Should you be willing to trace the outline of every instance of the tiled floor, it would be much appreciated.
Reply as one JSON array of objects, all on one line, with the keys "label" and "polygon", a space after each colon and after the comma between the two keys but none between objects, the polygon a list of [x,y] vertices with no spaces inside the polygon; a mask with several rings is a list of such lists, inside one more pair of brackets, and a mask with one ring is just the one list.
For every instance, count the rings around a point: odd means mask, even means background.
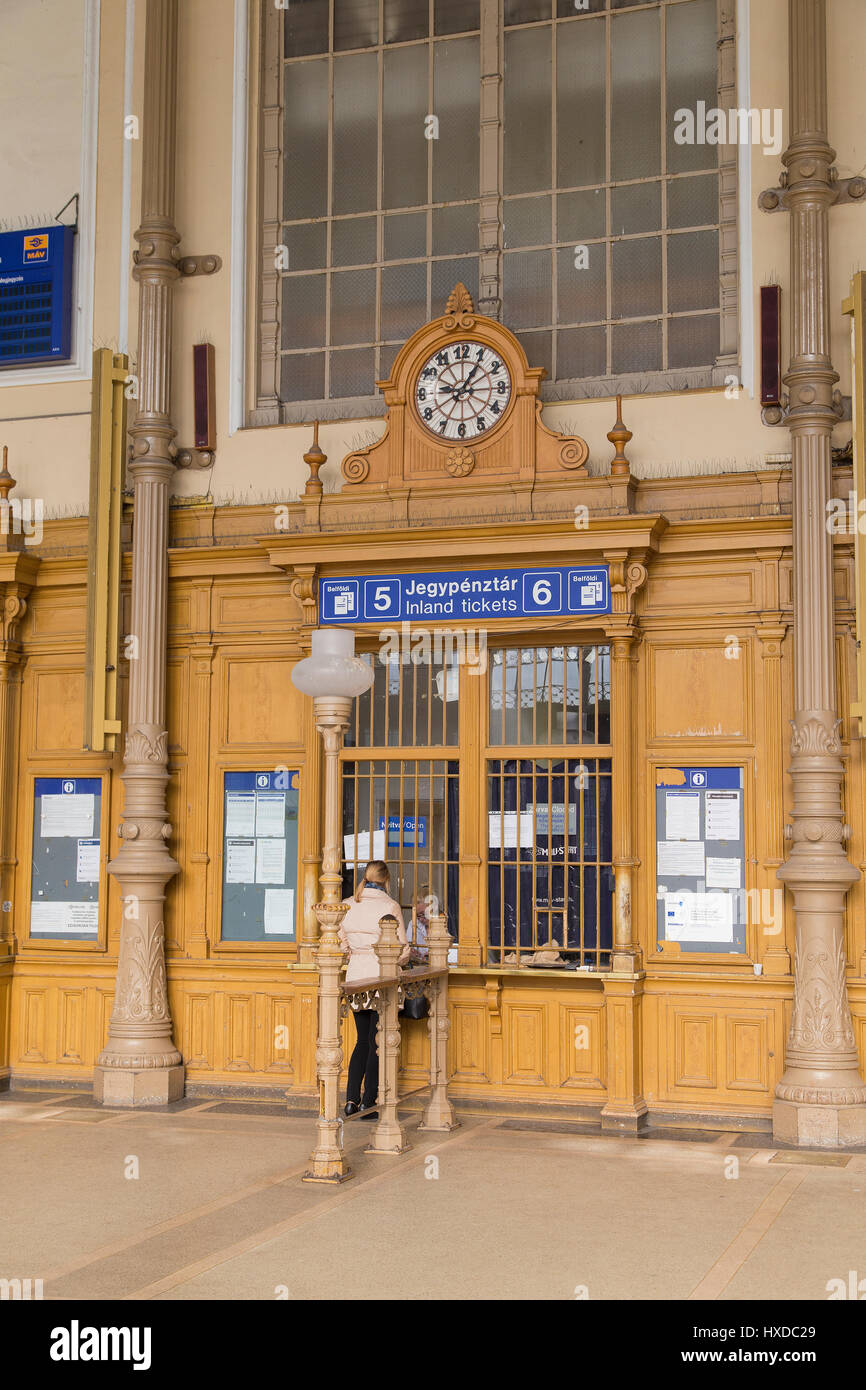
[{"label": "tiled floor", "polygon": [[584,1288],[592,1299],[827,1299],[827,1282],[866,1268],[866,1155],[789,1152],[764,1135],[658,1128],[635,1140],[565,1120],[464,1113],[461,1127],[447,1135],[416,1134],[417,1113],[404,1117],[411,1149],[396,1158],[365,1155],[369,1126],[346,1125],[345,1142],[354,1177],[335,1188],[301,1183],[314,1132],[310,1117],[288,1116],[280,1103],[189,1099],[160,1111],[105,1110],[84,1093],[17,1090],[0,1095],[0,1170],[7,1199],[0,1228],[0,1278],[42,1278],[45,1299],[368,1299],[572,1299]]}]

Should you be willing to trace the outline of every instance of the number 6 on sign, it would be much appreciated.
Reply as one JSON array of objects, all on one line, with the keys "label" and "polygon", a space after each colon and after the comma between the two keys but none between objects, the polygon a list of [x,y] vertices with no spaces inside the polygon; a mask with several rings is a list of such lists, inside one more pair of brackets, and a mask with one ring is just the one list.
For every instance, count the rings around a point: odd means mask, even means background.
[{"label": "number 6 on sign", "polygon": [[552,571],[525,575],[523,579],[523,604],[525,613],[529,614],[559,611],[561,606],[562,578],[559,573]]}]

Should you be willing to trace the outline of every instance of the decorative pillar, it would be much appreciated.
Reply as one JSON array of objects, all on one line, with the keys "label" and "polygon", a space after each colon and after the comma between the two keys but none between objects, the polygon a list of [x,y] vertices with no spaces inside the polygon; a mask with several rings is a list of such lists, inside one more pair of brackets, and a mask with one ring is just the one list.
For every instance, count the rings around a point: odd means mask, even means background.
[{"label": "decorative pillar", "polygon": [[[447,1049],[450,1026],[448,1007],[448,976],[437,977],[429,986],[430,1004],[428,1019],[428,1029],[430,1053],[430,1096],[419,1131],[448,1132],[459,1126],[447,1093],[448,1074]],[[430,916],[427,934],[428,964],[431,971],[447,969],[449,948],[453,940],[447,931],[445,914]]]},{"label": "decorative pillar", "polygon": [[[782,745],[779,731],[783,728],[782,666],[782,646],[787,630],[780,613],[764,611],[764,621],[754,629],[759,640],[762,671],[763,735],[763,774],[761,779],[763,802],[758,823],[761,871],[758,886],[758,901],[751,917],[757,925],[756,959],[760,960],[765,976],[783,977],[791,975],[791,959],[786,940],[784,901],[784,890],[772,886],[784,859],[784,823]],[[766,912],[765,893],[772,896],[772,912]]]},{"label": "decorative pillar", "polygon": [[343,1056],[340,1022],[342,947],[339,936],[339,928],[346,910],[341,901],[340,842],[340,751],[351,716],[352,700],[349,696],[314,696],[315,721],[324,745],[324,805],[325,839],[320,880],[323,900],[314,909],[321,929],[315,958],[318,969],[318,1023],[316,1062],[319,1091],[319,1117],[317,1123],[316,1144],[303,1180],[312,1182],[339,1183],[353,1176],[342,1149],[339,1114],[339,1087]]},{"label": "decorative pillar", "polygon": [[794,786],[790,856],[777,875],[792,890],[796,920],[793,1016],[788,1040],[785,1071],[777,1087],[773,1111],[774,1137],[787,1143],[829,1147],[866,1142],[866,1087],[860,1077],[846,986],[843,923],[845,895],[860,873],[845,856],[841,790],[843,777],[835,676],[832,538],[827,527],[827,503],[831,495],[831,433],[836,420],[833,391],[837,378],[829,356],[828,209],[835,200],[833,152],[827,139],[826,0],[789,0],[791,142],[782,159],[787,171],[784,203],[791,216],[792,358],[785,380],[790,396],[786,422],[792,435],[794,598],[794,712],[790,770]]},{"label": "decorative pillar", "polygon": [[178,0],[147,0],[142,168],[142,217],[133,273],[139,284],[138,414],[130,432],[133,443],[129,470],[134,486],[134,509],[130,635],[135,644],[130,663],[128,726],[124,754],[125,805],[120,831],[121,849],[107,867],[120,884],[123,913],[114,1005],[107,1044],[98,1057],[94,1078],[94,1096],[105,1103],[130,1106],[165,1103],[181,1098],[185,1081],[181,1056],[173,1042],[167,991],[164,939],[165,886],[179,868],[165,844],[171,833],[166,810],[167,738],[165,705],[168,507],[175,449],[170,413],[171,329],[173,287],[178,275],[174,196]]},{"label": "decorative pillar", "polygon": [[[397,1084],[401,1035],[398,1014],[398,990],[395,982],[391,987],[380,990],[378,1013],[377,1042],[379,1057],[379,1077],[377,1106],[379,1117],[372,1140],[364,1152],[380,1154],[399,1154],[411,1147],[405,1140],[397,1115]],[[375,948],[379,963],[380,978],[384,981],[397,981],[400,972],[398,962],[402,949],[398,936],[396,919],[390,913],[380,919],[380,936]]]}]

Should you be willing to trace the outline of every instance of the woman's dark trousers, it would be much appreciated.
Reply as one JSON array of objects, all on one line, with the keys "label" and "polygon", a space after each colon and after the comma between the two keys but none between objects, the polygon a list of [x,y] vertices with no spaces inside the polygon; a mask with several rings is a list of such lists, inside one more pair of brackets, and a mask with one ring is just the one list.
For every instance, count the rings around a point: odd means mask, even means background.
[{"label": "woman's dark trousers", "polygon": [[348,1066],[347,1101],[362,1104],[366,1107],[375,1105],[378,1097],[378,1055],[376,1043],[378,1016],[377,1011],[368,1009],[353,1011],[358,1038]]}]

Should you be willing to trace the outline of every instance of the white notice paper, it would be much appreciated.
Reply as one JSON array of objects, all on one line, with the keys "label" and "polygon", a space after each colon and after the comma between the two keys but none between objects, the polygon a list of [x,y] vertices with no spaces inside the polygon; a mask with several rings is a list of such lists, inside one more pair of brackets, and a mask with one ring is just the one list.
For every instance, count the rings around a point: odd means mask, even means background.
[{"label": "white notice paper", "polygon": [[77,846],[77,859],[76,878],[77,882],[98,882],[100,869],[100,843],[98,839],[79,839]]},{"label": "white notice paper", "polygon": [[226,794],[225,833],[226,837],[251,837],[255,835],[256,813],[256,795],[252,792],[229,792]]},{"label": "white notice paper", "polygon": [[285,792],[267,792],[256,794],[256,814],[255,833],[256,837],[285,837],[285,815],[286,799]]},{"label": "white notice paper", "polygon": [[286,842],[284,838],[262,838],[255,841],[255,882],[260,883],[274,883],[281,884],[285,882],[285,866]]},{"label": "white notice paper", "polygon": [[684,941],[724,942],[733,941],[733,896],[721,892],[705,893],[666,894],[665,899],[665,915],[666,935],[668,939]]},{"label": "white notice paper", "polygon": [[372,859],[385,859],[385,844],[386,830],[372,832],[372,847],[370,832],[359,832],[355,834],[344,835],[344,857],[349,868],[362,868]]},{"label": "white notice paper", "polygon": [[532,848],[534,842],[533,829],[533,814],[530,810],[519,812],[514,811],[498,812],[489,812],[489,826],[488,843],[490,848],[516,848],[518,844],[518,833],[520,847]]},{"label": "white notice paper", "polygon": [[704,845],[702,841],[657,841],[657,871],[659,875],[686,876],[704,878]]},{"label": "white notice paper", "polygon": [[666,835],[668,840],[688,840],[695,841],[700,839],[700,792],[666,791]]},{"label": "white notice paper", "polygon": [[737,858],[712,857],[708,855],[706,859],[706,871],[705,882],[707,888],[740,888],[741,860]]},{"label": "white notice paper", "polygon": [[[549,832],[553,837],[561,837],[565,835],[566,815],[566,805],[561,803],[548,804],[543,803],[536,806],[536,832],[538,836],[546,838]],[[570,836],[576,834],[576,816],[577,808],[575,804],[571,802],[568,806],[568,832]]]},{"label": "white notice paper", "polygon": [[705,835],[707,840],[717,840],[738,841],[740,837],[740,792],[735,790],[727,791],[706,791],[706,812]]},{"label": "white notice paper", "polygon": [[264,920],[264,934],[294,935],[294,889],[268,889],[265,893]]},{"label": "white notice paper", "polygon": [[252,839],[226,839],[225,883],[253,883],[255,879],[256,855],[256,842]]},{"label": "white notice paper", "polygon": [[41,814],[40,833],[43,838],[63,837],[92,838],[94,831],[94,812],[95,798],[94,794],[50,794],[41,796]]},{"label": "white notice paper", "polygon": [[95,935],[98,930],[98,903],[32,901],[31,906],[30,929],[32,933],[61,933],[68,936],[81,935]]}]

